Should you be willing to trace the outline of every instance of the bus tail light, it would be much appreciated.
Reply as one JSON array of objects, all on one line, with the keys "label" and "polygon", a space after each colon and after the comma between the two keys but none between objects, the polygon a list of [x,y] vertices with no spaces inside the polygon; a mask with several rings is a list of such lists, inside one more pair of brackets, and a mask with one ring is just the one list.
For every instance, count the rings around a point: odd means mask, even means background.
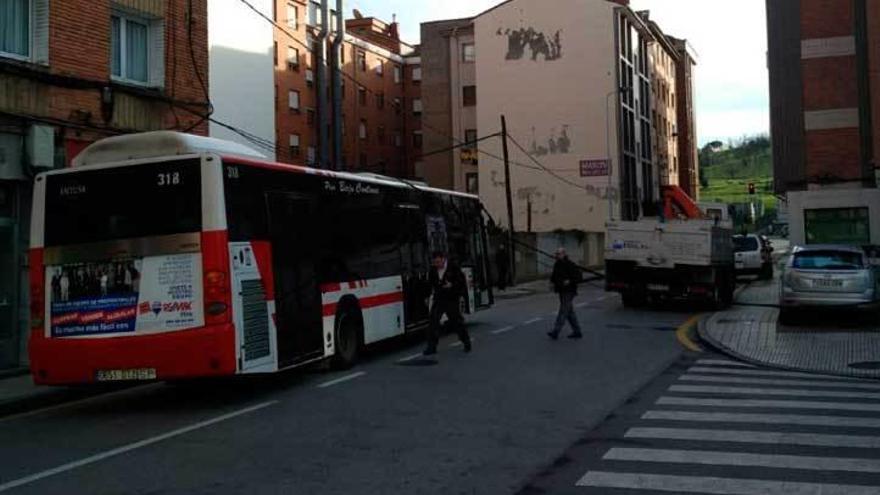
[{"label": "bus tail light", "polygon": [[230,268],[228,236],[226,231],[211,231],[202,233],[203,275],[203,285],[205,320],[205,325],[221,325],[229,323],[231,319],[231,292],[229,272]]}]

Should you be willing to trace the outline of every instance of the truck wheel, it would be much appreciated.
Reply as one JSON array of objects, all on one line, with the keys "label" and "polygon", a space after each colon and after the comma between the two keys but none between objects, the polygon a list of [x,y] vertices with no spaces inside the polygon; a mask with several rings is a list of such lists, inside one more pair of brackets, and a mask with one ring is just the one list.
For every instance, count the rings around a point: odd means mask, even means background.
[{"label": "truck wheel", "polygon": [[333,367],[339,369],[347,369],[352,367],[357,360],[362,343],[363,327],[362,319],[359,312],[352,308],[348,308],[343,310],[336,316],[335,333],[335,353],[333,359]]}]

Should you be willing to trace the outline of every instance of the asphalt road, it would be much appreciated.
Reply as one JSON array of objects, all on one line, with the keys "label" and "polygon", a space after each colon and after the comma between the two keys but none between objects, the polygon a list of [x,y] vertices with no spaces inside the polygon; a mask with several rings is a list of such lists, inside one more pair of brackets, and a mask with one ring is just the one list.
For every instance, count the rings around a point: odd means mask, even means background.
[{"label": "asphalt road", "polygon": [[598,426],[551,462],[522,489],[519,494],[640,495],[667,493],[710,493],[720,495],[874,495],[880,493],[880,382],[763,368],[740,363],[717,355],[705,354],[697,357],[685,355]]},{"label": "asphalt road", "polygon": [[669,368],[684,352],[673,331],[692,315],[679,311],[631,311],[622,309],[618,299],[592,287],[582,291],[577,312],[587,335],[581,341],[547,339],[556,303],[554,294],[544,294],[504,301],[470,319],[475,351],[465,354],[450,335],[443,340],[436,362],[411,357],[423,348],[420,342],[402,342],[371,353],[359,366],[345,372],[299,371],[271,377],[182,384],[154,384],[44,411],[0,419],[0,492],[18,493],[185,494],[270,493],[299,494],[496,494],[523,491],[540,471],[649,382]]}]

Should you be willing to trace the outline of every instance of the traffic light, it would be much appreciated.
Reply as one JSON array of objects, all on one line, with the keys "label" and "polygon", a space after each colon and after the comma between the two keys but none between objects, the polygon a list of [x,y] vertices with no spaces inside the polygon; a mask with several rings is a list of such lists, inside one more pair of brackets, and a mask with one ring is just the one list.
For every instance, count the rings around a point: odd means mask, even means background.
[{"label": "traffic light", "polygon": [[755,183],[751,182],[748,185],[748,191],[749,195],[755,195],[756,193],[756,188]]}]

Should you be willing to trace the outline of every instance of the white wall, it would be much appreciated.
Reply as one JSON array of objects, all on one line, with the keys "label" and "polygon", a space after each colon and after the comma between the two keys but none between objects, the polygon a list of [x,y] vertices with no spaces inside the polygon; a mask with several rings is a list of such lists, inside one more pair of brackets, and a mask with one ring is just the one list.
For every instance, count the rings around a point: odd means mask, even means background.
[{"label": "white wall", "polygon": [[[565,128],[571,143],[568,153],[544,154],[535,158],[567,180],[583,187],[593,186],[592,192],[565,184],[543,171],[511,166],[515,230],[526,231],[528,200],[532,200],[532,228],[534,232],[550,232],[557,229],[573,229],[603,233],[608,215],[608,201],[602,197],[608,186],[608,177],[580,178],[579,161],[606,159],[606,95],[616,87],[616,53],[614,41],[614,3],[598,0],[553,0],[552,6],[532,0],[513,0],[475,19],[477,66],[477,103],[478,135],[485,136],[500,131],[500,115],[506,114],[509,134],[529,151],[533,143],[548,148],[550,137],[559,137]],[[480,196],[492,215],[504,226],[507,222],[503,167],[498,161],[480,159]],[[531,29],[553,39],[558,31],[562,46],[561,57],[551,61],[542,55],[532,61],[532,50],[527,46],[522,57],[510,56],[508,30]],[[488,140],[480,144],[482,149],[499,156],[503,153],[500,140]],[[510,155],[512,161],[531,166],[530,158],[511,144]],[[612,133],[610,154],[616,156],[617,139]],[[611,133],[617,128],[612,110]],[[615,176],[612,183],[616,186],[619,182]],[[619,204],[614,207],[619,214]]]},{"label": "white wall", "polygon": [[[213,117],[220,121],[253,134],[275,145],[275,97],[273,33],[272,25],[252,11],[243,2],[228,0],[208,0],[208,25],[210,77],[210,94],[214,109]],[[211,136],[244,144],[274,159],[274,152],[260,148],[239,135],[211,122],[210,129]],[[272,19],[273,0],[250,0],[254,6]]]},{"label": "white wall", "polygon": [[804,211],[812,209],[859,208],[868,208],[871,243],[880,245],[880,189],[856,188],[854,189],[829,189],[814,191],[789,192],[787,196],[788,202],[790,242],[794,245],[802,245],[806,244]]}]

